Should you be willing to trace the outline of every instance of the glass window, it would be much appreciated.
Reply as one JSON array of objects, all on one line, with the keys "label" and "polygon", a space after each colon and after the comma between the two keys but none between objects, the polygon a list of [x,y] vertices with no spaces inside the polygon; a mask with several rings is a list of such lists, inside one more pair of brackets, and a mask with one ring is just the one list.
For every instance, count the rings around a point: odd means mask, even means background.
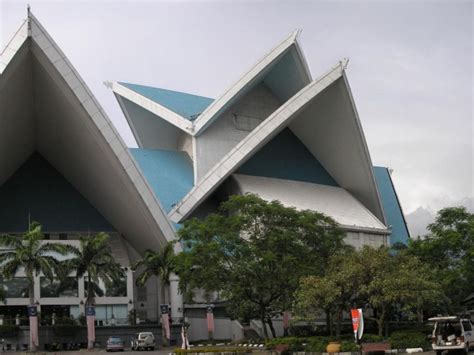
[{"label": "glass window", "polygon": [[28,285],[29,287],[28,281],[26,277],[14,277],[14,278],[7,280],[0,279],[4,289],[6,298],[28,298],[29,294]]},{"label": "glass window", "polygon": [[465,331],[471,331],[472,329],[471,323],[469,321],[466,321],[462,322],[464,330]]},{"label": "glass window", "polygon": [[59,240],[65,240],[69,239],[67,237],[67,233],[59,233]]},{"label": "glass window", "polygon": [[78,297],[78,283],[77,279],[73,277],[69,277],[62,281],[62,282],[56,279],[51,282],[47,277],[40,277],[40,291],[41,297]]},{"label": "glass window", "polygon": [[[127,297],[127,279],[125,275],[124,277],[114,283],[107,288],[105,284],[101,279],[98,283],[93,282],[92,285],[96,297]],[[88,281],[86,276],[84,280],[85,288],[85,294],[87,298]]]}]

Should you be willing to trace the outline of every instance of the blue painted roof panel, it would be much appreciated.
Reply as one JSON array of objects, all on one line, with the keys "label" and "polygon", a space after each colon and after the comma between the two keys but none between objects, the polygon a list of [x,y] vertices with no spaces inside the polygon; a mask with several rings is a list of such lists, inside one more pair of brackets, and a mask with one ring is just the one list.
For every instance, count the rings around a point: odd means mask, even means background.
[{"label": "blue painted roof panel", "polygon": [[28,228],[28,220],[40,222],[45,232],[89,232],[99,231],[110,232],[116,229],[97,211],[95,207],[44,158],[35,151],[23,164],[0,188],[0,232],[25,232]]},{"label": "blue painted roof panel", "polygon": [[407,244],[409,239],[409,234],[398,198],[388,169],[384,167],[374,167],[373,170],[381,197],[383,207],[388,226],[391,226],[390,244],[400,243]]},{"label": "blue painted roof panel", "polygon": [[128,83],[120,82],[120,84],[153,101],[163,106],[189,120],[192,121],[198,117],[215,99],[189,94],[175,91]]},{"label": "blue painted roof panel", "polygon": [[276,136],[263,147],[237,170],[237,174],[242,174],[307,182],[332,186],[338,186],[337,183],[322,165],[311,153],[290,129],[286,128]]},{"label": "blue painted roof panel", "polygon": [[[129,148],[132,154],[139,165],[144,175],[167,214],[193,187],[194,177],[192,162],[185,152],[159,149],[151,149]],[[180,227],[177,223],[175,225],[176,230]]]}]

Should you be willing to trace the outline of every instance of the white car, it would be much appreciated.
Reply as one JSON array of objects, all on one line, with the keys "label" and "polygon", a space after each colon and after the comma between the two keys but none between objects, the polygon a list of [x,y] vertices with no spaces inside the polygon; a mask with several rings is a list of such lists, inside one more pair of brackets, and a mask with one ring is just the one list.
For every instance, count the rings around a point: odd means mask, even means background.
[{"label": "white car", "polygon": [[470,348],[474,346],[474,333],[473,326],[470,320],[468,319],[455,316],[448,316],[444,317],[437,317],[429,318],[429,321],[435,322],[432,335],[432,347],[437,355],[441,355],[443,351],[458,350],[462,350],[467,354]]},{"label": "white car", "polygon": [[154,350],[155,348],[155,338],[152,332],[141,332],[134,335],[136,336],[131,339],[131,346],[132,350]]}]

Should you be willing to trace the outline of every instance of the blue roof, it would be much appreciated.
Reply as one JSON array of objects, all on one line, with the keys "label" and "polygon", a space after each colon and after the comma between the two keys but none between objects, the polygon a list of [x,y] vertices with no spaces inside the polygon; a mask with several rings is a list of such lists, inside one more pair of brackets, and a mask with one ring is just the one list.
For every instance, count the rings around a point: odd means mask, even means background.
[{"label": "blue roof", "polygon": [[236,173],[241,174],[307,182],[332,186],[338,186],[337,182],[331,176],[322,165],[312,154],[290,129],[286,128],[276,136],[263,147],[238,169]]},{"label": "blue roof", "polygon": [[380,194],[385,215],[387,221],[387,225],[391,227],[390,244],[400,243],[407,244],[409,239],[409,234],[400,204],[388,169],[384,167],[373,167],[374,173]]},{"label": "blue roof", "polygon": [[42,224],[44,232],[63,232],[114,231],[115,229],[77,189],[72,185],[45,159],[39,153],[35,152],[22,165],[0,188],[0,232],[23,232],[28,230],[28,220],[36,221]]},{"label": "blue roof", "polygon": [[153,101],[163,106],[189,120],[193,120],[207,108],[215,99],[190,94],[152,87],[120,82],[120,84]]},{"label": "blue roof", "polygon": [[[152,188],[156,196],[167,213],[192,189],[194,180],[193,166],[191,160],[185,152],[159,149],[151,149],[129,148],[132,154],[139,165],[145,177]],[[180,226],[175,223],[177,229]]]}]

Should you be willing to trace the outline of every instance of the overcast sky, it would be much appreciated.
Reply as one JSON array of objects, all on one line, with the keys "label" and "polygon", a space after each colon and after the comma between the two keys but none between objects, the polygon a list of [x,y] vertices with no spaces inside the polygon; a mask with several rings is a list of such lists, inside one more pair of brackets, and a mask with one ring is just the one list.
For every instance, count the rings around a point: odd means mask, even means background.
[{"label": "overcast sky", "polygon": [[[30,1],[32,11],[65,53],[102,104],[128,145],[135,146],[135,141],[112,93],[102,83],[106,80],[132,82],[216,98],[273,47],[296,28],[302,28],[301,43],[314,79],[343,57],[351,58],[347,72],[373,162],[394,169],[393,178],[406,214],[420,206],[436,209],[473,195],[474,178],[473,65],[473,27],[474,9],[472,1],[423,2],[419,1],[199,1],[148,1],[144,2],[108,1],[59,1]],[[26,2],[0,0],[0,41],[3,47],[26,16]]]}]

